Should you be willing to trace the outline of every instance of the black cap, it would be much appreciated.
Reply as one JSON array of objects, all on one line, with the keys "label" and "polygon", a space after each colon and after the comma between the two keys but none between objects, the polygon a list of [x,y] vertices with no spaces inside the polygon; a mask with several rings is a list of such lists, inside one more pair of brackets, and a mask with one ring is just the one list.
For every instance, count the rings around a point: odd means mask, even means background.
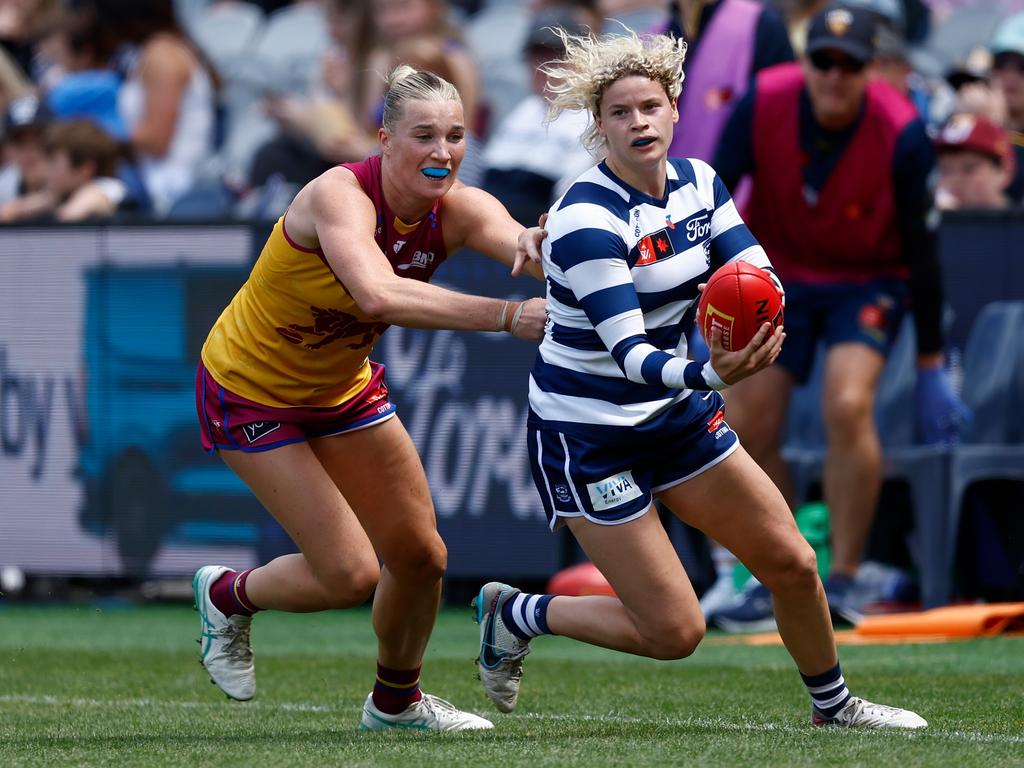
[{"label": "black cap", "polygon": [[34,94],[31,94],[14,99],[9,104],[4,119],[4,131],[5,135],[20,129],[31,128],[42,128],[51,122],[53,118],[52,112],[44,101]]},{"label": "black cap", "polygon": [[540,49],[550,50],[556,54],[560,54],[564,48],[561,38],[555,33],[554,28],[561,28],[571,35],[577,36],[586,34],[588,30],[568,8],[549,8],[534,15],[530,22],[530,30],[523,47],[525,51]]},{"label": "black cap", "polygon": [[877,16],[867,9],[860,7],[834,6],[819,12],[811,21],[807,36],[806,53],[811,54],[821,50],[838,50],[863,64],[874,58],[877,44],[876,35]]}]

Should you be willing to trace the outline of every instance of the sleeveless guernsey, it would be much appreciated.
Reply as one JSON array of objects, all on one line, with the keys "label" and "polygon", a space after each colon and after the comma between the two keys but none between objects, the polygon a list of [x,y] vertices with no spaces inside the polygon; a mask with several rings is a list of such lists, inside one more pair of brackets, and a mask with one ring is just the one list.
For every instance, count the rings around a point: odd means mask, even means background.
[{"label": "sleeveless guernsey", "polygon": [[[285,214],[276,224],[250,276],[216,322],[202,350],[202,360],[216,381],[232,392],[262,404],[277,407],[336,407],[363,390],[370,376],[369,353],[389,324],[375,320],[362,311],[328,266],[321,250],[301,247],[288,238]],[[376,241],[398,276],[426,282],[447,255],[442,234],[442,208],[439,199],[426,217],[409,226],[397,219],[384,200],[381,182],[381,160],[378,156],[348,165],[377,210]]]}]

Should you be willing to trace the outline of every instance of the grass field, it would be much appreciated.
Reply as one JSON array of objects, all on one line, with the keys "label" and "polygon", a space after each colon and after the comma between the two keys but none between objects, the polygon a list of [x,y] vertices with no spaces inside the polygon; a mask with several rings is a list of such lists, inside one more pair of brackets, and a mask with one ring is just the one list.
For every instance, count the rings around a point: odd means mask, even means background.
[{"label": "grass field", "polygon": [[263,614],[253,624],[260,693],[245,705],[225,699],[197,664],[197,615],[183,605],[128,608],[3,606],[0,602],[0,766],[531,766],[640,766],[711,765],[770,766],[1024,766],[1024,637],[940,644],[842,648],[844,671],[852,690],[870,699],[914,708],[932,724],[922,732],[853,732],[809,727],[807,696],[782,647],[735,646],[712,634],[692,658],[677,662],[657,662],[584,647],[561,638],[542,638],[527,661],[519,711],[503,716],[491,709],[475,677],[476,631],[468,609],[443,611],[428,654],[423,688],[495,720],[495,731],[441,737],[407,733],[369,734],[356,732],[361,704],[371,686],[376,647],[366,610],[310,615]]}]

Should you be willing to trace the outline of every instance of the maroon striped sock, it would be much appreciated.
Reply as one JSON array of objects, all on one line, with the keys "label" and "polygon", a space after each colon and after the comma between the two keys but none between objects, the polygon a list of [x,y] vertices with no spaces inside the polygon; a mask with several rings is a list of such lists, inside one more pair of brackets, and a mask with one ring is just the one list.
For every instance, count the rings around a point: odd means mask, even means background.
[{"label": "maroon striped sock", "polygon": [[397,715],[422,698],[419,686],[419,682],[421,667],[409,670],[397,670],[384,667],[378,661],[376,681],[372,695],[374,704],[379,711],[388,714]]},{"label": "maroon striped sock", "polygon": [[234,615],[251,616],[260,609],[254,605],[247,595],[245,588],[245,583],[252,568],[240,573],[233,571],[229,571],[223,574],[210,588],[210,597],[215,607],[228,617]]}]

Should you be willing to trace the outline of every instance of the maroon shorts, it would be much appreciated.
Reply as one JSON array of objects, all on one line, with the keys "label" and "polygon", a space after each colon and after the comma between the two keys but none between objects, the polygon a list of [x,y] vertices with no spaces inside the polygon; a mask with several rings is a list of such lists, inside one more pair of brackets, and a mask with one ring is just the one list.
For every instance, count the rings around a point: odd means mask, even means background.
[{"label": "maroon shorts", "polygon": [[333,407],[274,407],[261,404],[235,394],[218,384],[200,360],[196,380],[196,401],[203,448],[211,453],[215,450],[265,451],[291,443],[358,430],[389,419],[397,413],[394,405],[389,401],[383,366],[371,361],[371,376],[366,386],[346,403]]}]

